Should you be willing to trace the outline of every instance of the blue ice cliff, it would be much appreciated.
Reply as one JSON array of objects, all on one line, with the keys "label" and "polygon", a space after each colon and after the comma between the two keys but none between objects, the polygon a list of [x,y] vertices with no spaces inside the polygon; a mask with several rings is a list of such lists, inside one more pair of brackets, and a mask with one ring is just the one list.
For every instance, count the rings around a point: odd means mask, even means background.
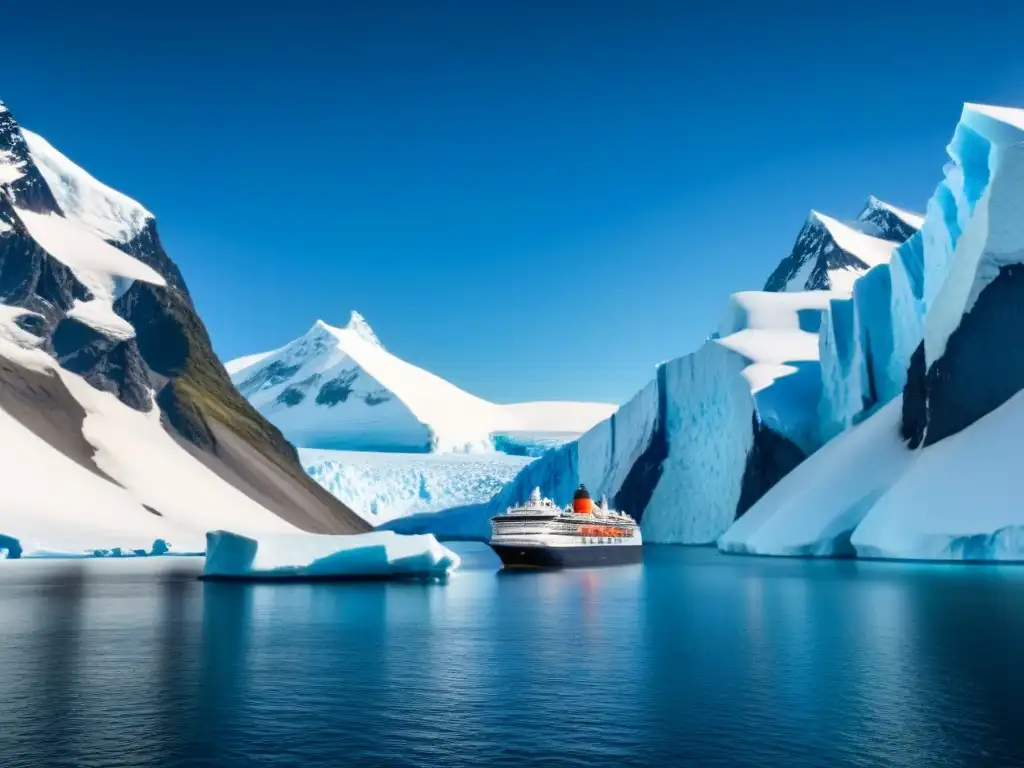
[{"label": "blue ice cliff", "polygon": [[820,403],[822,438],[830,441],[774,487],[720,538],[719,547],[727,551],[785,555],[846,555],[907,559],[1024,560],[1024,516],[1016,481],[1024,422],[1024,323],[1024,110],[967,104],[947,150],[951,161],[927,207],[922,229],[897,248],[889,265],[877,266],[857,283],[850,300],[833,301],[821,331],[822,396]]}]

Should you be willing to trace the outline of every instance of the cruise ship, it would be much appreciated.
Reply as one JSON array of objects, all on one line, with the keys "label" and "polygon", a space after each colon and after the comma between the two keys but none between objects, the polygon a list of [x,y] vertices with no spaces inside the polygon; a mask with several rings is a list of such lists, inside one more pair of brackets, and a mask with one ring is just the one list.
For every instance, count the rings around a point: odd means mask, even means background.
[{"label": "cruise ship", "polygon": [[542,498],[539,488],[535,489],[526,503],[509,507],[506,512],[492,518],[492,536],[489,543],[507,568],[549,568],[580,567],[635,563],[642,561],[642,541],[639,526],[629,515],[609,509],[605,500],[595,506],[585,486],[581,484],[575,492],[572,504],[562,509],[550,499]]}]

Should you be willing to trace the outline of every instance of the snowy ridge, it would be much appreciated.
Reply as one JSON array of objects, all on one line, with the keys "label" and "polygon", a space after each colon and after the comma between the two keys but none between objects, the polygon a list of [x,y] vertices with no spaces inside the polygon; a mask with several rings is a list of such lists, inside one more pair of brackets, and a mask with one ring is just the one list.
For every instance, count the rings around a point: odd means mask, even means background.
[{"label": "snowy ridge", "polygon": [[827,270],[831,289],[847,293],[852,292],[854,283],[868,269],[879,264],[888,262],[892,255],[892,251],[899,243],[880,239],[863,233],[830,217],[815,211],[811,214],[823,225],[838,247],[861,262],[865,267],[845,267]]},{"label": "snowy ridge", "polygon": [[924,223],[925,219],[923,215],[905,210],[881,200],[873,195],[870,195],[866,208],[879,208],[892,214],[909,226],[915,230],[920,230]]},{"label": "snowy ridge", "polygon": [[247,355],[224,363],[225,370],[232,376],[248,367],[252,366],[276,352],[277,350],[267,352]]},{"label": "snowy ridge", "polygon": [[615,409],[611,405],[588,403],[528,403],[499,405],[469,394],[449,382],[386,351],[362,316],[355,312],[346,328],[338,328],[319,321],[302,337],[273,352],[229,362],[226,366],[243,395],[291,440],[304,448],[422,452],[492,451],[494,433],[580,433]]},{"label": "snowy ridge", "polygon": [[128,243],[143,230],[153,215],[134,200],[102,183],[61,153],[42,137],[26,129],[21,130],[34,161],[66,217],[78,221],[105,240]]}]

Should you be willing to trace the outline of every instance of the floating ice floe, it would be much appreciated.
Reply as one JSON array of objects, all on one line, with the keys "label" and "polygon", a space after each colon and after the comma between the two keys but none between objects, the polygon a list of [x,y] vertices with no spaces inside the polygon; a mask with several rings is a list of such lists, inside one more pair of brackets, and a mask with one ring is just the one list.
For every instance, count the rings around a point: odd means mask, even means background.
[{"label": "floating ice floe", "polygon": [[433,535],[402,536],[390,531],[344,536],[297,533],[263,536],[257,539],[226,531],[207,532],[206,560],[202,576],[207,579],[252,579],[256,580],[287,579],[362,579],[407,578],[444,579],[460,565],[459,556],[439,543]]}]

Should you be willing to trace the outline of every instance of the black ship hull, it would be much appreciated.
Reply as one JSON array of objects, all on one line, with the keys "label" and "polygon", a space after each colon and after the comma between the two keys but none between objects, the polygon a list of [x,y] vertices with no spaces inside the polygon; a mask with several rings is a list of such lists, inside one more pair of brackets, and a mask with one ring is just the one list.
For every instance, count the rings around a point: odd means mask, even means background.
[{"label": "black ship hull", "polygon": [[505,568],[539,568],[550,569],[633,564],[642,562],[642,545],[599,545],[568,547],[522,546],[490,545],[501,560]]}]

